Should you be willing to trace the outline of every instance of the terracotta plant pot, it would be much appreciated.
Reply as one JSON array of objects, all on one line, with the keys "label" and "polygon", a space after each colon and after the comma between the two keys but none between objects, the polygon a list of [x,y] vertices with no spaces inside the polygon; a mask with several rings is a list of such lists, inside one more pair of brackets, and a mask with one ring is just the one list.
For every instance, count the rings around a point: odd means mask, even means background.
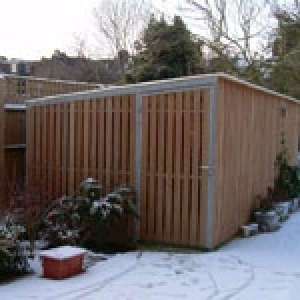
[{"label": "terracotta plant pot", "polygon": [[71,277],[79,274],[84,271],[84,258],[86,251],[82,249],[71,247],[59,247],[54,249],[43,251],[41,252],[40,257],[42,261],[43,271],[43,277],[51,279],[63,279]]}]

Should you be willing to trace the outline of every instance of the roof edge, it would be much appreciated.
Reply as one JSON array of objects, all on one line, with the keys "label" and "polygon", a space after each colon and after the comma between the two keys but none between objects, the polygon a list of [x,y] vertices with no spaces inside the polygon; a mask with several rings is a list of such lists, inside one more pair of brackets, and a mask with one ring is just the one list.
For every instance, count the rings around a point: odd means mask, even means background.
[{"label": "roof edge", "polygon": [[184,88],[200,86],[198,87],[210,86],[218,84],[218,79],[223,79],[244,85],[267,94],[279,97],[300,105],[300,101],[290,96],[279,93],[275,91],[252,83],[243,79],[241,79],[225,73],[214,73],[212,74],[202,74],[169,79],[152,81],[133,84],[109,86],[102,88],[83,91],[65,94],[49,96],[41,98],[38,98],[26,101],[26,105],[31,106],[51,104],[76,101],[82,100],[82,101],[94,98],[99,98],[109,96],[118,96],[126,94],[144,94],[162,91],[163,90],[167,91],[176,90],[180,90]]},{"label": "roof edge", "polygon": [[207,87],[212,86],[217,84],[217,78],[216,74],[205,74],[201,75],[197,75],[163,80],[152,81],[133,84],[129,84],[116,86],[111,86],[101,89],[96,89],[64,94],[51,96],[29,100],[25,101],[28,106],[41,105],[52,104],[64,102],[69,102],[83,100],[89,100],[93,98],[98,98],[111,96],[115,96],[135,94],[141,94],[145,95],[161,91],[170,91],[181,90],[196,87]]},{"label": "roof edge", "polygon": [[265,93],[271,95],[283,98],[290,101],[295,102],[298,104],[300,104],[300,100],[296,99],[296,98],[283,94],[259,85],[255,84],[243,79],[238,78],[234,76],[224,73],[220,72],[222,73],[216,73],[216,77],[217,76],[220,78],[227,80],[244,85],[254,89]]}]

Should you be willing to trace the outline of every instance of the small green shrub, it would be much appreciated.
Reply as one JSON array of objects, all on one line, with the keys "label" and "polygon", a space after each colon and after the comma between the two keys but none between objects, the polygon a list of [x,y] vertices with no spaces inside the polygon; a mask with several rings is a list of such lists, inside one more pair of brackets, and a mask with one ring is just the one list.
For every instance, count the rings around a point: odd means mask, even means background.
[{"label": "small green shrub", "polygon": [[275,164],[276,170],[276,176],[274,182],[274,200],[281,200],[298,197],[300,194],[300,172],[299,167],[290,165],[288,160],[288,156],[286,148],[277,155]]},{"label": "small green shrub", "polygon": [[123,187],[117,188],[114,192],[99,198],[101,191],[96,190],[102,186],[96,184],[93,186],[89,185],[92,191],[90,193],[81,183],[80,194],[70,197],[65,197],[57,201],[48,209],[42,224],[41,232],[41,236],[47,240],[51,246],[68,245],[80,245],[94,250],[109,251],[115,251],[128,249],[133,247],[134,243],[133,232],[129,232],[128,228],[134,219],[138,217],[135,204],[135,196],[132,190],[127,187]]},{"label": "small green shrub", "polygon": [[29,265],[27,257],[23,247],[22,246],[21,236],[25,233],[25,228],[22,226],[15,223],[10,217],[6,217],[0,226],[0,279],[3,280],[10,276],[23,274],[29,271]]}]

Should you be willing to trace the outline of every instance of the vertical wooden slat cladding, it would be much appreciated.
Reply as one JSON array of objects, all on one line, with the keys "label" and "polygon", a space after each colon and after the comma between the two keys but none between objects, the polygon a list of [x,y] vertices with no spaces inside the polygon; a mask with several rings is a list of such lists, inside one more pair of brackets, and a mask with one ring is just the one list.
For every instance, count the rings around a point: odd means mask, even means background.
[{"label": "vertical wooden slat cladding", "polygon": [[216,171],[217,179],[216,187],[215,236],[215,246],[231,238],[238,231],[240,226],[248,222],[252,210],[259,205],[256,196],[266,194],[267,188],[272,186],[275,173],[274,164],[277,155],[282,149],[280,142],[282,134],[284,134],[291,161],[294,164],[298,150],[299,124],[299,109],[297,104],[287,100],[283,97],[250,87],[240,83],[224,79],[219,79],[219,90],[217,124],[217,167]]},{"label": "vertical wooden slat cladding", "polygon": [[[28,136],[30,145],[28,149],[28,172],[29,182],[33,183],[35,179],[40,178],[41,194],[46,195],[49,201],[66,194],[73,194],[82,180],[91,176],[96,177],[108,191],[118,185],[125,184],[134,185],[134,154],[134,146],[130,145],[135,142],[135,115],[134,96],[122,96],[97,99],[32,107],[28,109],[28,118],[30,118],[28,130]],[[39,164],[34,160],[37,154]],[[121,153],[127,153],[126,157]],[[40,122],[39,129],[36,128]]]},{"label": "vertical wooden slat cladding", "polygon": [[207,188],[202,186],[203,182],[207,185],[207,171],[202,162],[209,163],[206,157],[208,144],[203,144],[203,137],[208,138],[209,102],[209,95],[206,90],[192,90],[190,91],[156,94],[143,97],[142,160],[141,230],[140,235],[142,240],[192,246],[200,246],[201,235],[200,231],[201,225],[205,226],[206,216],[201,221],[200,214],[202,198],[206,201]]}]

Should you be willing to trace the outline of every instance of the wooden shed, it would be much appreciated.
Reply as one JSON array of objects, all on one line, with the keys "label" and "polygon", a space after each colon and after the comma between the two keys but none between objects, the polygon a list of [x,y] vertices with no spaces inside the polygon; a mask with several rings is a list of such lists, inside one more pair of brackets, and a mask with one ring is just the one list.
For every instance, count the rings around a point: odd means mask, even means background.
[{"label": "wooden shed", "polygon": [[296,100],[223,74],[214,74],[189,77],[108,88],[96,91],[82,92],[27,101],[27,183],[40,187],[51,200],[66,194],[72,194],[84,178],[90,176],[97,178],[109,192],[115,185],[126,183],[136,188],[140,214],[139,227],[139,238],[144,241],[206,248],[211,249],[232,238],[243,224],[247,222],[254,207],[258,206],[256,195],[266,193],[267,187],[272,185],[274,176],[274,163],[276,155],[281,149],[281,135],[285,135],[291,161],[295,161],[298,152],[299,126],[299,106]]}]

